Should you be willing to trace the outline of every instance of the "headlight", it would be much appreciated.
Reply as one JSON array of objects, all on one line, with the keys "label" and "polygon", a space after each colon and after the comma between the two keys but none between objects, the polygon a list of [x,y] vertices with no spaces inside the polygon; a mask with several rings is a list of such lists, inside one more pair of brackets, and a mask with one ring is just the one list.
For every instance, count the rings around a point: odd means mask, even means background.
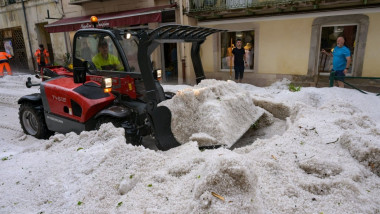
[{"label": "headlight", "polygon": [[157,70],[157,79],[161,79],[162,75],[162,70],[158,69],[160,70]]},{"label": "headlight", "polygon": [[162,76],[162,70],[160,69],[156,69],[153,71],[153,75],[154,79],[160,81]]},{"label": "headlight", "polygon": [[112,89],[112,78],[103,78],[102,81],[101,86],[104,90],[104,92],[110,92]]},{"label": "headlight", "polygon": [[112,78],[103,78],[102,83],[102,87],[105,88],[111,88],[112,86]]}]

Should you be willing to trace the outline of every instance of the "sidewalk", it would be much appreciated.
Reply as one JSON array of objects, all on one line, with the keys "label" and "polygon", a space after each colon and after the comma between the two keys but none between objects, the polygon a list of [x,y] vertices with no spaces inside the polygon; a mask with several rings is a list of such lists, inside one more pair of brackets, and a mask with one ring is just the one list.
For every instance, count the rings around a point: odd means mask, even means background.
[{"label": "sidewalk", "polygon": [[[28,75],[32,75],[36,74],[34,71],[30,70],[12,70],[12,76]],[[4,76],[7,76],[8,75],[6,71],[4,71]]]},{"label": "sidewalk", "polygon": [[26,75],[28,74],[32,75],[37,74],[32,70],[12,70],[13,75]]}]

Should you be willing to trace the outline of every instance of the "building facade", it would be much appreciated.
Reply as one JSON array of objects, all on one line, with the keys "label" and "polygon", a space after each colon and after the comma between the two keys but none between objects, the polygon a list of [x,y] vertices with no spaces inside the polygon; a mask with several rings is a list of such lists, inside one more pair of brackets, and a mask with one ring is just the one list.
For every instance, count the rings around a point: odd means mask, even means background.
[{"label": "building facade", "polygon": [[[98,16],[100,27],[114,27],[122,30],[128,29],[155,28],[162,24],[175,23],[175,13],[176,5],[172,2],[167,0],[145,1],[119,1],[115,0],[101,1],[78,0],[1,0],[0,9],[0,47],[5,48],[15,56],[11,63],[12,68],[19,70],[36,70],[37,68],[33,54],[40,43],[49,49],[51,64],[67,66],[70,62],[70,57],[72,54],[72,40],[76,31],[80,29],[92,27],[90,23],[90,17],[94,15]],[[169,46],[165,45],[156,52],[153,57],[157,67],[165,66],[165,61],[168,66],[171,60],[169,56],[173,45]],[[160,52],[162,51],[166,57],[161,57]]]},{"label": "building facade", "polygon": [[[244,81],[259,86],[266,86],[285,77],[295,82],[302,82],[313,85],[319,76],[328,75],[332,61],[321,54],[322,49],[329,51],[334,47],[337,36],[342,35],[346,37],[346,44],[351,50],[353,61],[349,70],[349,75],[356,76],[380,77],[380,61],[376,59],[380,41],[380,0],[352,0],[348,1],[338,0],[218,0],[178,0],[130,1],[107,0],[101,1],[77,0],[0,0],[0,48],[6,49],[15,56],[10,65],[15,69],[36,70],[35,60],[33,54],[41,42],[50,52],[50,62],[59,65],[68,65],[72,51],[72,40],[76,30],[91,27],[89,19],[93,14],[99,17],[99,25],[106,27],[115,27],[122,30],[151,29],[167,24],[178,24],[209,27],[227,30],[227,32],[210,35],[201,47],[202,62],[207,78],[224,79],[232,79],[234,75],[231,51],[237,38],[243,39],[248,64],[246,64]],[[191,43],[179,43],[177,44],[163,44],[151,55],[155,68],[165,70],[166,80],[179,83],[196,84],[191,58]]]},{"label": "building facade", "polygon": [[279,0],[275,1],[239,0],[189,0],[185,10],[186,15],[200,26],[210,27],[227,30],[227,32],[209,38],[202,47],[201,52],[207,77],[219,79],[231,79],[233,72],[230,51],[237,38],[243,39],[248,64],[245,69],[245,82],[260,86],[266,86],[285,77],[293,81],[308,83],[312,86],[320,75],[328,75],[332,60],[323,58],[322,49],[329,51],[335,46],[336,38],[343,35],[346,39],[346,45],[351,51],[353,61],[350,67],[348,75],[371,77],[380,77],[380,61],[376,59],[377,54],[380,43],[380,1],[343,1],[339,0],[319,1],[311,0],[289,1]]},{"label": "building facade", "polygon": [[[53,39],[53,48],[60,51],[59,55],[67,56],[65,53],[71,53],[73,36],[77,30],[92,27],[90,21],[90,17],[94,15],[98,17],[99,22],[98,27],[110,27],[124,30],[153,29],[164,23],[175,23],[175,4],[172,4],[168,1],[119,1],[115,0],[101,1],[79,0],[63,0],[63,8],[65,12],[65,18],[50,23],[44,26],[47,32],[51,34]],[[159,49],[154,55],[152,60],[154,61],[157,68],[161,68],[162,64],[165,65],[165,58],[161,59],[158,53],[163,50],[168,56],[169,50]],[[64,43],[61,41],[67,41]]]},{"label": "building facade", "polygon": [[54,61],[54,53],[50,36],[43,27],[49,22],[51,17],[59,18],[63,17],[62,5],[58,1],[48,0],[30,0],[26,1],[18,0],[0,0],[0,49],[4,49],[14,57],[10,62],[12,69],[21,70],[36,70],[35,60],[33,55],[39,44],[43,44],[51,53],[50,61]]}]

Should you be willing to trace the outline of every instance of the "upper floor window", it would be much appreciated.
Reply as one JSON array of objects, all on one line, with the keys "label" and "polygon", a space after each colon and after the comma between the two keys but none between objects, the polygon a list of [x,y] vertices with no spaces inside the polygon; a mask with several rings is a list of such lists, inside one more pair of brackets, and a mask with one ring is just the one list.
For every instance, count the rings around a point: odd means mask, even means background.
[{"label": "upper floor window", "polygon": [[2,7],[12,4],[16,3],[16,0],[0,0],[0,6]]},{"label": "upper floor window", "polygon": [[246,8],[252,6],[253,0],[225,0],[226,2],[226,7],[229,9],[235,9]]}]

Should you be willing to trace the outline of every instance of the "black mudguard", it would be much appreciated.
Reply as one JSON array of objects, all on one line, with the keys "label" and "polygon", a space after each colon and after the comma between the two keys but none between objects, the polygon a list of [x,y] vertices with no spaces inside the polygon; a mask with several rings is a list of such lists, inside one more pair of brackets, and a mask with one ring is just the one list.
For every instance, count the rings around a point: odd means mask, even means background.
[{"label": "black mudguard", "polygon": [[154,130],[155,134],[156,142],[156,146],[161,150],[165,151],[170,149],[181,145],[175,138],[171,130],[171,111],[165,106],[159,106],[152,111],[151,117],[153,121]]},{"label": "black mudguard", "polygon": [[119,106],[115,105],[116,106],[111,106],[106,109],[103,110],[96,114],[95,117],[96,119],[102,116],[109,116],[119,118],[125,118],[130,116],[131,112],[129,109],[123,106]]},{"label": "black mudguard", "polygon": [[20,104],[24,102],[29,102],[37,104],[42,103],[41,94],[39,93],[33,93],[35,94],[26,95],[22,97],[18,100],[18,104]]}]

